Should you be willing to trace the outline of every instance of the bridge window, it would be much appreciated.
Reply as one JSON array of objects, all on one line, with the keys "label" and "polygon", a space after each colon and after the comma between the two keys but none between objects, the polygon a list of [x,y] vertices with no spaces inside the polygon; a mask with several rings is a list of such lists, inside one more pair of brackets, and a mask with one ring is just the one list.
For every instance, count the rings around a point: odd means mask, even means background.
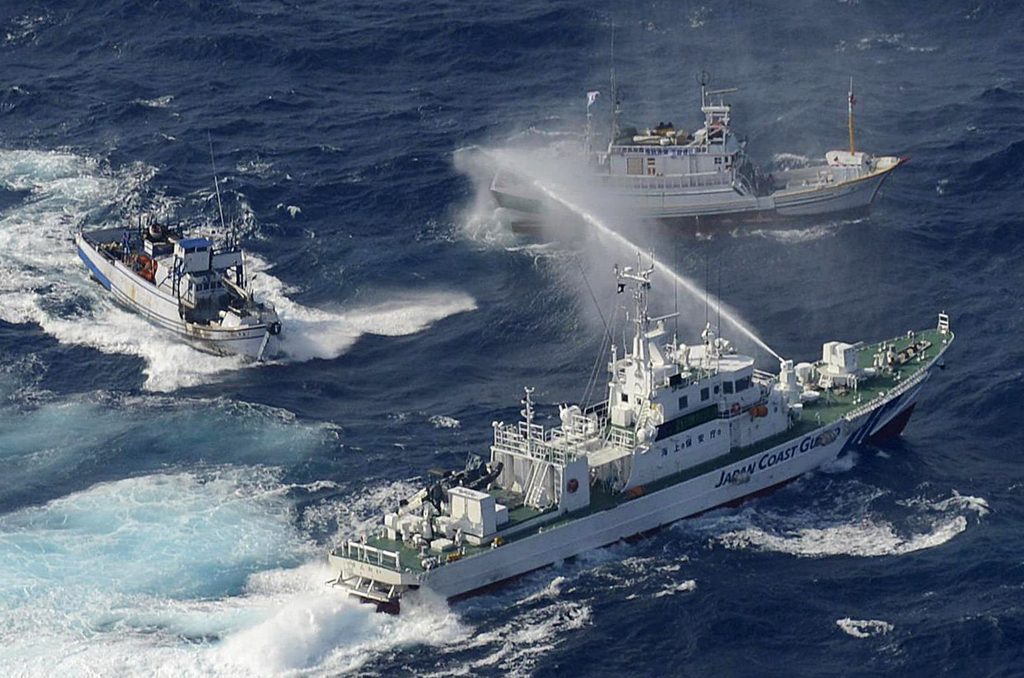
[{"label": "bridge window", "polygon": [[705,387],[701,389],[700,393],[701,401],[705,401],[709,399],[709,387]]},{"label": "bridge window", "polygon": [[732,394],[734,391],[733,386],[733,382],[729,381],[722,383],[724,394]]},{"label": "bridge window", "polygon": [[751,386],[751,377],[745,377],[738,380],[735,383],[736,392],[738,393],[747,389]]},{"label": "bridge window", "polygon": [[628,394],[624,393],[622,394],[621,395],[621,402],[626,403],[630,402],[629,401]]},{"label": "bridge window", "polygon": [[679,397],[678,402],[678,409],[681,411],[687,409],[688,405],[688,396],[683,396]]}]

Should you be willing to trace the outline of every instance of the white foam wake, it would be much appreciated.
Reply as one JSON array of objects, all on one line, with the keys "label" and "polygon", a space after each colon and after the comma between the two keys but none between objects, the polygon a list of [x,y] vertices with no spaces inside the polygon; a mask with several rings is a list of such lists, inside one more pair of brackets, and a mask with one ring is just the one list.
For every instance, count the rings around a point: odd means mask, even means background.
[{"label": "white foam wake", "polygon": [[470,633],[444,602],[421,596],[404,605],[401,617],[381,616],[324,585],[332,575],[321,558],[321,547],[310,543],[295,526],[294,510],[276,470],[244,468],[150,475],[103,483],[46,504],[0,515],[0,675],[332,675],[356,669],[378,656],[414,644],[439,645],[466,642]]},{"label": "white foam wake", "polygon": [[[801,557],[822,557],[842,555],[863,557],[896,556],[941,546],[966,530],[968,526],[968,511],[980,518],[988,513],[987,502],[981,498],[960,495],[954,489],[952,497],[940,500],[917,498],[896,503],[916,510],[908,518],[904,527],[897,527],[892,521],[881,518],[868,511],[866,505],[860,507],[859,514],[842,518],[804,513],[790,517],[790,522],[797,521],[796,525],[763,526],[753,524],[719,534],[714,540],[731,549],[753,549],[785,553]],[[867,502],[882,495],[875,493]]]},{"label": "white foam wake", "polygon": [[[215,380],[222,373],[244,366],[242,358],[207,355],[190,347],[115,304],[99,286],[89,280],[88,273],[79,260],[72,240],[75,228],[82,223],[104,223],[123,206],[136,200],[138,191],[156,171],[139,163],[114,172],[106,169],[97,160],[69,153],[22,150],[0,150],[0,188],[28,193],[27,198],[0,215],[0,295],[0,319],[13,323],[35,323],[61,343],[91,347],[106,353],[134,355],[143,358],[146,390],[169,391]],[[346,350],[365,332],[392,336],[417,332],[448,315],[475,309],[475,301],[466,294],[441,292],[397,294],[373,307],[328,311],[305,307],[288,299],[283,283],[266,272],[267,264],[253,257],[254,268],[263,270],[257,278],[257,289],[278,306],[286,326],[285,349],[291,359],[335,358]]]},{"label": "white foam wake", "polygon": [[287,360],[302,361],[318,358],[329,359],[337,357],[346,351],[363,335],[401,336],[415,333],[446,317],[476,309],[476,302],[471,296],[460,292],[430,291],[413,291],[398,293],[380,302],[350,309],[327,310],[302,305],[289,298],[288,290],[282,281],[267,273],[268,263],[254,256],[248,256],[250,270],[254,272],[253,287],[258,297],[273,302],[285,327],[282,345]]},{"label": "white foam wake", "polygon": [[823,528],[803,528],[782,534],[774,534],[755,527],[723,535],[719,541],[728,548],[739,549],[752,547],[762,550],[774,551],[805,557],[820,557],[842,555],[869,557],[892,555],[901,555],[941,545],[967,529],[967,520],[962,516],[955,516],[933,525],[931,530],[922,534],[900,535],[889,522],[866,520],[860,523],[839,525]]}]

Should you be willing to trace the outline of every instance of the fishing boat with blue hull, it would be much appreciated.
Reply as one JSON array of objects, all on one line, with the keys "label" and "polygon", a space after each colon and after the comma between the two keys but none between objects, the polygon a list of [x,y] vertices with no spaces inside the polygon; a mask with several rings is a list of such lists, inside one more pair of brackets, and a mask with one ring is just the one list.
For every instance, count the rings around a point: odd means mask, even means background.
[{"label": "fishing boat with blue hull", "polygon": [[165,226],[155,222],[128,228],[118,227],[78,232],[75,238],[78,254],[95,280],[111,293],[114,300],[199,349],[219,354],[236,354],[260,360],[278,353],[282,325],[272,304],[255,300],[248,284],[242,250],[232,241],[219,245],[206,237],[188,237],[181,227]]},{"label": "fishing boat with blue hull", "polygon": [[948,315],[940,314],[937,326],[869,344],[832,341],[823,344],[821,361],[798,363],[783,359],[776,374],[755,369],[753,358],[739,354],[707,325],[699,341],[688,346],[667,333],[665,321],[676,314],[653,319],[647,313],[653,268],[638,265],[615,271],[620,293],[631,287],[635,307],[628,319],[635,327],[630,347],[611,346],[605,397],[592,406],[561,406],[559,427],[546,428],[538,423],[531,390],[527,388],[521,422],[496,422],[488,460],[473,457],[463,470],[448,472],[385,512],[377,529],[339,544],[329,555],[334,585],[384,611],[397,612],[403,598],[424,588],[446,598],[456,598],[581,553],[762,492],[830,462],[857,445],[902,433],[923,386],[953,340]]}]

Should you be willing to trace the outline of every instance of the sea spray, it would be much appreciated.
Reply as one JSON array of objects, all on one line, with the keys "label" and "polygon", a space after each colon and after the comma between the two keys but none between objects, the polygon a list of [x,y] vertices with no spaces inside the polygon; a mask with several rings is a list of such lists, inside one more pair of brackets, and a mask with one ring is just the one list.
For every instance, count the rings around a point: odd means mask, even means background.
[{"label": "sea spray", "polygon": [[[534,187],[549,199],[565,207],[595,229],[598,235],[618,245],[635,251],[640,249],[637,245],[606,223],[592,212],[579,204],[535,172],[524,166],[523,162],[508,152],[498,151],[487,151],[497,163],[514,167],[516,172],[528,178]],[[696,299],[706,299],[712,311],[731,324],[740,332],[773,357],[781,361],[781,356],[771,348],[751,329],[740,320],[737,315],[718,301],[709,297],[704,290],[684,276],[674,271],[663,263],[655,259],[654,266],[661,272],[665,274]]]}]

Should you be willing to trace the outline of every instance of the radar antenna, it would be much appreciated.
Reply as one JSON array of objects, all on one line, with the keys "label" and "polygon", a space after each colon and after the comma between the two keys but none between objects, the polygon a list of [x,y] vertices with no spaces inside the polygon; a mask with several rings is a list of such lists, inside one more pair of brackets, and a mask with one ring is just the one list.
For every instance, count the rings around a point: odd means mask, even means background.
[{"label": "radar antenna", "polygon": [[706,106],[706,95],[707,87],[711,82],[711,74],[706,70],[702,70],[697,73],[696,78],[697,82],[701,89],[701,105],[702,107]]},{"label": "radar antenna", "polygon": [[646,269],[642,265],[641,254],[637,252],[637,268],[629,267],[620,268],[616,263],[614,269],[617,280],[617,292],[621,293],[626,290],[627,285],[632,286],[635,309],[634,321],[636,325],[636,333],[634,337],[634,357],[642,361],[646,360],[644,336],[649,329],[650,319],[648,313],[648,298],[651,287],[651,276],[655,269],[653,253],[649,255],[651,263]]}]

